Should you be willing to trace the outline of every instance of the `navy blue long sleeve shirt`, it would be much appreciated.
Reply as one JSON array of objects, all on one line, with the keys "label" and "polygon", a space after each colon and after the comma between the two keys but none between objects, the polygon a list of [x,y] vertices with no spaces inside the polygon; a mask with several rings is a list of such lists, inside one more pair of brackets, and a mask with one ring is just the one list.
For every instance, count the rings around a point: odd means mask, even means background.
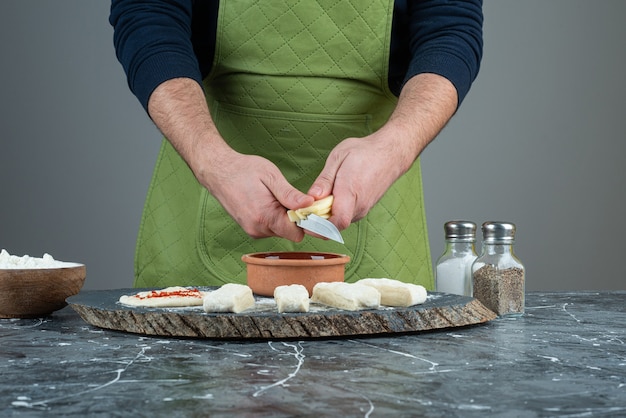
[{"label": "navy blue long sleeve shirt", "polygon": [[[219,1],[212,0],[112,0],[109,20],[114,29],[114,44],[117,56],[125,71],[130,88],[146,111],[150,95],[159,84],[173,78],[186,77],[200,82],[210,72],[215,44]],[[396,0],[394,5],[388,85],[394,94],[398,95],[407,79],[421,73],[434,73],[449,79],[457,90],[459,105],[463,101],[478,73],[482,54],[482,0]]]}]

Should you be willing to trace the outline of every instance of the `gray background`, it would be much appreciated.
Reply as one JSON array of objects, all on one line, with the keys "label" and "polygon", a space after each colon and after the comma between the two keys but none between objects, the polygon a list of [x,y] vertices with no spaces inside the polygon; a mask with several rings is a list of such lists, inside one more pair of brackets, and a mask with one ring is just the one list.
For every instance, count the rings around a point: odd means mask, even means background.
[{"label": "gray background", "polygon": [[[596,289],[626,289],[621,262],[626,231],[624,190],[626,142],[622,101],[626,94],[626,54],[624,50],[626,2],[579,0],[486,0],[485,5],[485,53],[481,72],[459,113],[422,156],[433,262],[443,250],[443,222],[454,219],[513,221],[518,227],[516,251],[526,267],[528,290]],[[45,251],[62,260],[86,263],[88,274],[85,290],[132,286],[134,244],[144,198],[161,137],[128,89],[112,47],[112,30],[108,23],[109,1],[62,0],[54,1],[3,0],[0,4],[0,128],[0,246],[17,255],[41,256]]]}]

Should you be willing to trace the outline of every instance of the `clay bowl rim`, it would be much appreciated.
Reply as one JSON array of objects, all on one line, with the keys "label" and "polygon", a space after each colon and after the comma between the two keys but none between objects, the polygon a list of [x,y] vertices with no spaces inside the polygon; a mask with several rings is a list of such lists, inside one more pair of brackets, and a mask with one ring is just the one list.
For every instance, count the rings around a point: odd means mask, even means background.
[{"label": "clay bowl rim", "polygon": [[54,271],[60,271],[72,269],[82,269],[86,270],[86,264],[80,263],[64,262],[64,265],[56,267],[36,268],[38,267],[30,268],[0,268],[0,280],[9,279],[13,276],[19,276],[20,279],[29,280],[32,282],[40,281],[40,278],[34,278],[30,275],[34,272],[44,272],[51,273]]},{"label": "clay bowl rim", "polygon": [[[244,254],[241,258],[245,263],[250,264],[269,266],[292,266],[296,267],[313,265],[318,266],[325,266],[342,264],[346,264],[351,260],[349,255],[337,253],[313,251],[269,251],[265,252],[259,252]],[[314,256],[322,256],[325,258],[319,259],[311,258]],[[288,255],[290,257],[280,258],[284,255]]]},{"label": "clay bowl rim", "polygon": [[41,271],[60,270],[77,268],[82,267],[86,267],[85,263],[71,262],[62,262],[63,264],[56,267],[46,267],[42,268],[38,267],[24,268],[0,268],[0,273],[5,272],[26,272]]}]

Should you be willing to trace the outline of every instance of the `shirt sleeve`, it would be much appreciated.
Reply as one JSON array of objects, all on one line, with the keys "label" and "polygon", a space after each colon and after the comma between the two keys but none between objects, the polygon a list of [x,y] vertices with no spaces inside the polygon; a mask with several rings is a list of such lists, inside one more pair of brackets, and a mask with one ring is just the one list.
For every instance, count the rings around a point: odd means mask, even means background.
[{"label": "shirt sleeve", "polygon": [[149,97],[157,86],[168,79],[186,77],[201,83],[202,77],[198,61],[191,41],[192,31],[192,18],[193,0],[112,0],[109,21],[115,30],[113,38],[116,55],[126,74],[129,87],[147,111]]},{"label": "shirt sleeve", "polygon": [[[215,44],[215,29],[217,17],[217,2],[204,0],[112,0],[109,20],[114,29],[114,44],[117,57],[125,71],[129,87],[146,110],[150,95],[159,84],[173,78],[184,77],[193,79],[200,83],[210,68]],[[482,0],[445,1],[441,0],[396,0],[396,11],[401,10],[394,15],[394,34],[392,38],[392,56],[390,72],[390,86],[397,95],[404,82],[415,75],[422,73],[436,73],[450,80],[457,90],[459,105],[464,98],[477,75],[482,55]]]},{"label": "shirt sleeve", "polygon": [[410,58],[404,82],[416,75],[422,73],[435,73],[448,79],[456,87],[458,98],[458,106],[463,101],[478,73],[482,56],[483,41],[482,34],[483,17],[482,8],[482,0],[465,0],[453,1],[431,0],[420,1],[414,0],[407,0],[407,6]]}]

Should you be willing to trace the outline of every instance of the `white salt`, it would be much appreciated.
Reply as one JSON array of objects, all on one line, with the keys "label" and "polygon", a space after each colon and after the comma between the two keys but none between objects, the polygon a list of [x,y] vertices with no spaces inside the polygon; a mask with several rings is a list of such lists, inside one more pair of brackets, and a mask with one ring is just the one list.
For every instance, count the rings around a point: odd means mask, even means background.
[{"label": "white salt", "polygon": [[476,256],[468,253],[465,257],[449,258],[436,266],[436,290],[440,292],[470,296],[472,295],[472,281],[471,268]]}]

